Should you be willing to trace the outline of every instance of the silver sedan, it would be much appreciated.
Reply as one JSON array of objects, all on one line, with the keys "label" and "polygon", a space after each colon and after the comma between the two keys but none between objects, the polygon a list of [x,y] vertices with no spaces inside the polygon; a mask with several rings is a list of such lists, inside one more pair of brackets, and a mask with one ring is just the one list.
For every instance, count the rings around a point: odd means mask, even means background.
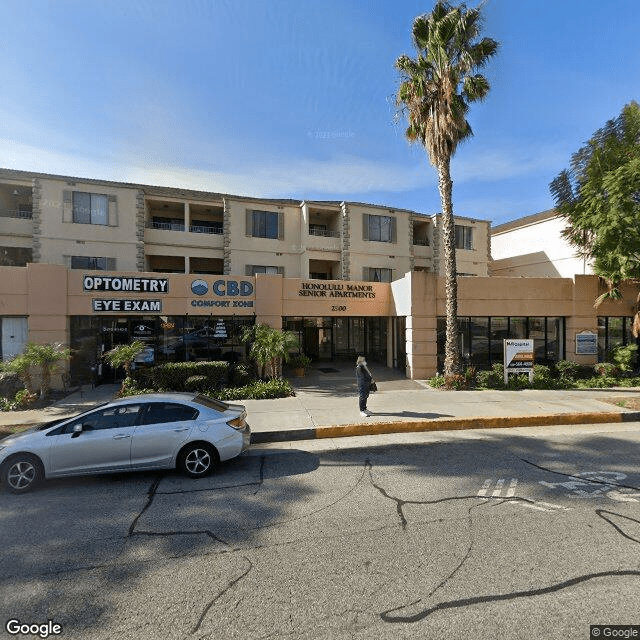
[{"label": "silver sedan", "polygon": [[151,469],[177,468],[192,479],[210,475],[217,463],[237,456],[249,446],[250,434],[244,406],[225,403],[198,394],[164,393],[135,396],[114,401],[76,416],[38,426],[0,440],[0,479],[10,492],[25,493],[45,478]]}]

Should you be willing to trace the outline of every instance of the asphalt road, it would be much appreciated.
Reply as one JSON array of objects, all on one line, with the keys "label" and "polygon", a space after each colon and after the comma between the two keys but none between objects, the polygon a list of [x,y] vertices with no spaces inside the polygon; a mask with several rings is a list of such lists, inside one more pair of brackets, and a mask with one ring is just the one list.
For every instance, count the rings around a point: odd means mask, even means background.
[{"label": "asphalt road", "polygon": [[133,474],[53,481],[23,497],[0,492],[0,597],[4,637],[40,637],[8,634],[5,621],[60,624],[63,639],[312,638],[458,638],[587,639],[591,624],[640,625],[640,423],[616,425],[412,434],[269,446],[224,464],[215,476],[195,482],[173,473]]}]

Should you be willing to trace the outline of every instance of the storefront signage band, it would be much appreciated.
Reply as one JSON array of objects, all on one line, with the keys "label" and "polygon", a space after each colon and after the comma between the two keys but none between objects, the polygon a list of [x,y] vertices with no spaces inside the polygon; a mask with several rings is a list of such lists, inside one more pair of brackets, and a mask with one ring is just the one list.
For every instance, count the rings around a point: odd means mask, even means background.
[{"label": "storefront signage band", "polygon": [[301,297],[319,297],[342,298],[362,298],[375,299],[376,295],[373,285],[331,283],[303,282],[297,294]]},{"label": "storefront signage band", "polygon": [[164,278],[117,277],[111,276],[83,276],[83,287],[84,291],[126,291],[145,292],[168,293],[168,279]]},{"label": "storefront signage band", "polygon": [[162,310],[162,300],[131,299],[119,298],[117,299],[92,299],[92,308],[94,312],[155,312],[160,313]]}]

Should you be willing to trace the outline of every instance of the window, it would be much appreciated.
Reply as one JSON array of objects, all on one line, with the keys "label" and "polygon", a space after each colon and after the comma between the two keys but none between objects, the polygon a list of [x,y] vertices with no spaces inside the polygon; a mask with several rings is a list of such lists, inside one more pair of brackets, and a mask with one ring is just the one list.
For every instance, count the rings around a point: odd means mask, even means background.
[{"label": "window", "polygon": [[199,414],[198,410],[190,406],[174,403],[150,403],[147,407],[142,423],[146,425],[195,420]]},{"label": "window", "polygon": [[365,280],[375,282],[392,282],[393,270],[389,268],[377,268],[365,267]]},{"label": "window", "polygon": [[83,425],[83,431],[99,430],[106,429],[113,429],[134,426],[140,413],[141,405],[125,405],[123,406],[113,407],[88,414],[64,426],[63,433],[72,433],[75,425],[79,424]]},{"label": "window", "polygon": [[283,235],[282,230],[282,214],[278,212],[262,211],[252,210],[254,211],[247,211],[247,235],[257,237],[275,239],[282,239]]},{"label": "window", "polygon": [[330,274],[319,272],[310,272],[310,276],[309,274],[310,279],[318,279],[325,280],[329,279],[328,276]]},{"label": "window", "polygon": [[71,269],[105,270],[115,270],[115,259],[104,257],[71,256]]},{"label": "window", "polygon": [[108,196],[104,195],[81,192],[73,192],[73,222],[87,224],[104,225],[108,225]]},{"label": "window", "polygon": [[396,222],[394,217],[390,216],[369,215],[365,214],[363,219],[364,223],[364,239],[372,241],[387,242],[391,243],[396,241]]},{"label": "window", "polygon": [[460,225],[455,225],[455,240],[456,248],[458,249],[473,250],[473,227]]},{"label": "window", "polygon": [[274,275],[279,274],[284,275],[284,267],[273,266],[255,265],[246,265],[246,275],[250,276],[254,276],[259,273],[270,274]]}]

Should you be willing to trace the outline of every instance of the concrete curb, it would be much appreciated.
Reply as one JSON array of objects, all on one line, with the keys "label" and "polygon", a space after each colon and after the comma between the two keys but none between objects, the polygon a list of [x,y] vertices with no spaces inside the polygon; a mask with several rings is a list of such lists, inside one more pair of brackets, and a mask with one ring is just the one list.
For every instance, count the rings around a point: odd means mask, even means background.
[{"label": "concrete curb", "polygon": [[589,424],[633,422],[640,421],[640,412],[598,412],[596,413],[570,413],[524,416],[497,417],[449,418],[430,420],[361,423],[332,426],[321,426],[316,428],[252,433],[251,444],[305,440],[415,432],[502,428]]}]

